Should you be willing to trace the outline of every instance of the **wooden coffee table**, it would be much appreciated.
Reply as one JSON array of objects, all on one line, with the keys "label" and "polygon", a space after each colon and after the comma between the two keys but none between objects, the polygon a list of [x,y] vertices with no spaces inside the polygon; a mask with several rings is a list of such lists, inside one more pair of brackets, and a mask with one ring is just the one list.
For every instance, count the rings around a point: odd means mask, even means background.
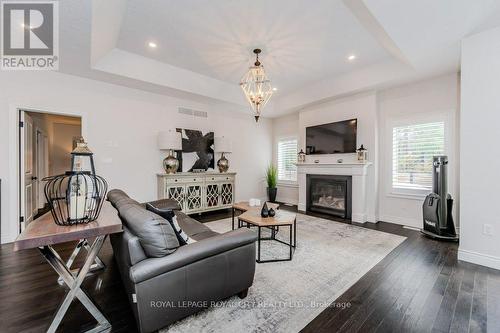
[{"label": "wooden coffee table", "polygon": [[[238,216],[238,227],[242,227],[242,223],[246,223],[247,227],[254,226],[258,227],[257,263],[263,263],[285,261],[291,261],[293,256],[293,252],[296,247],[296,213],[281,210],[277,210],[274,217],[263,218],[260,214],[260,209],[251,209]],[[289,246],[289,258],[277,259],[261,260],[261,241],[265,240],[272,240]],[[276,235],[279,227],[286,227],[289,226],[289,243],[285,242],[276,238]],[[271,230],[271,237],[262,237],[262,228],[267,228]]]},{"label": "wooden coffee table", "polygon": [[[250,206],[248,201],[243,201],[235,203],[232,206],[232,230],[236,229],[235,228],[234,224],[235,218],[235,211],[238,211],[242,213],[247,211],[250,210],[256,210],[260,212],[262,206]],[[275,203],[267,202],[268,208],[273,208],[276,212],[279,208],[279,204]]]}]

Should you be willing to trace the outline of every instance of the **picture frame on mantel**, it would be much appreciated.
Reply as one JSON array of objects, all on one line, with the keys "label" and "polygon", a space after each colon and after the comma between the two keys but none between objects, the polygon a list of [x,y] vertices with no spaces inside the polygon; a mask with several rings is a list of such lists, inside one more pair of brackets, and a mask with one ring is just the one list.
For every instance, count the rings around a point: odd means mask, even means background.
[{"label": "picture frame on mantel", "polygon": [[215,162],[214,141],[214,132],[206,132],[199,130],[185,129],[177,128],[176,131],[181,133],[182,139],[182,151],[177,152],[177,158],[179,161],[179,171],[184,172],[193,172],[193,170],[197,170],[214,171]]}]

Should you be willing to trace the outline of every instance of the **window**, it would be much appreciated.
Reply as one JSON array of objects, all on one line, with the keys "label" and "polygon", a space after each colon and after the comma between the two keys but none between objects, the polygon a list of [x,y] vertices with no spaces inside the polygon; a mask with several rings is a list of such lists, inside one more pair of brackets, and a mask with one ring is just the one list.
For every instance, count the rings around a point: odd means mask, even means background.
[{"label": "window", "polygon": [[428,190],[432,188],[432,162],[433,156],[444,154],[445,142],[445,122],[430,122],[424,123],[393,127],[392,134],[393,149],[392,168],[392,187],[402,189],[413,189]]},{"label": "window", "polygon": [[295,163],[297,163],[297,139],[293,138],[293,139],[287,138],[289,139],[280,139],[278,142],[278,181],[297,181],[297,169]]}]

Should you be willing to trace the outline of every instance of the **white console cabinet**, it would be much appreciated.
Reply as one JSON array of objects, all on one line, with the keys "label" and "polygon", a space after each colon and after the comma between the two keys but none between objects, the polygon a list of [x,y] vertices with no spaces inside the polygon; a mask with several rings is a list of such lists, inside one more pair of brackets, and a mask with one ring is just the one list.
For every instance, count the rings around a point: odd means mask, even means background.
[{"label": "white console cabinet", "polygon": [[234,202],[235,192],[235,181],[236,173],[209,173],[189,173],[157,174],[158,192],[158,199],[170,198],[177,201],[185,213],[198,213],[220,209],[231,208]]}]

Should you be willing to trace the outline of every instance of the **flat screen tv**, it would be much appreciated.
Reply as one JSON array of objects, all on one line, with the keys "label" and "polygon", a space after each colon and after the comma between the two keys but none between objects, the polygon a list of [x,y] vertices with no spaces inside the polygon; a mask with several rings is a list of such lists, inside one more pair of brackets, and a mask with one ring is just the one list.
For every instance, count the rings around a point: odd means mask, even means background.
[{"label": "flat screen tv", "polygon": [[313,126],[306,128],[306,154],[310,155],[319,154],[356,153],[357,141],[356,143],[357,131],[357,118],[343,121]]}]

